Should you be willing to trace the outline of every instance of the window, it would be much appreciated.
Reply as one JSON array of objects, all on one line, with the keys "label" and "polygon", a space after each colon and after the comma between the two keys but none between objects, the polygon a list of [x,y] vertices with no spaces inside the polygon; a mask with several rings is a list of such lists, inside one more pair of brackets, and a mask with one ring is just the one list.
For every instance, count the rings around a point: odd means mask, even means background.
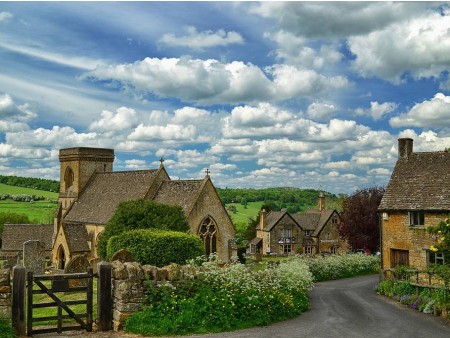
[{"label": "window", "polygon": [[337,218],[332,218],[332,224],[337,224]]},{"label": "window", "polygon": [[208,216],[203,222],[201,226],[200,225],[199,233],[200,237],[204,243],[206,255],[210,256],[209,255],[216,252],[216,244],[217,240],[216,233],[216,226],[212,219]]},{"label": "window", "polygon": [[427,250],[427,259],[428,265],[433,264],[443,265],[450,260],[450,252],[444,251],[440,251],[434,252],[430,250]]},{"label": "window", "polygon": [[332,239],[331,238],[331,234],[329,232],[327,233],[326,234],[325,239],[328,240]]},{"label": "window", "polygon": [[410,217],[410,226],[424,226],[424,212],[422,211],[414,211],[409,213]]},{"label": "window", "polygon": [[305,230],[305,237],[310,237],[311,235],[311,231],[309,230]]},{"label": "window", "polygon": [[336,246],[332,246],[331,249],[331,254],[337,254],[338,252],[338,247]]},{"label": "window", "polygon": [[293,250],[293,245],[289,244],[285,244],[280,246],[280,253],[283,254],[288,254],[292,252]]},{"label": "window", "polygon": [[312,246],[306,246],[304,250],[304,253],[307,254],[313,254],[314,252],[314,247]]},{"label": "window", "polygon": [[283,237],[292,237],[292,229],[284,229],[283,232]]},{"label": "window", "polygon": [[72,169],[70,168],[72,167],[67,167],[65,173],[64,177],[65,189],[66,191],[72,187],[74,180],[74,174]]}]

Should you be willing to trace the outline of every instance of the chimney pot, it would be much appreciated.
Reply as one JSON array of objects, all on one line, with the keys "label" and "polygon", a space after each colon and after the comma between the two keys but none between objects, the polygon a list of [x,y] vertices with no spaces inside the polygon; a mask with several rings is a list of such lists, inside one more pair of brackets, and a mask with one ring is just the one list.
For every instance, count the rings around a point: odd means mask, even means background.
[{"label": "chimney pot", "polygon": [[413,139],[409,138],[399,138],[398,141],[398,158],[408,159],[413,152]]}]

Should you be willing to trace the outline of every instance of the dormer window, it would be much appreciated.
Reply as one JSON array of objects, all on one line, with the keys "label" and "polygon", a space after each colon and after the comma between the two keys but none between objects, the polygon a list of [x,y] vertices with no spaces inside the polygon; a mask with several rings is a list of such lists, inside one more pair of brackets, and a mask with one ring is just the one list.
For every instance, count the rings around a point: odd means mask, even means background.
[{"label": "dormer window", "polygon": [[424,226],[424,212],[422,211],[411,211],[410,213],[409,211],[410,221],[410,226]]}]

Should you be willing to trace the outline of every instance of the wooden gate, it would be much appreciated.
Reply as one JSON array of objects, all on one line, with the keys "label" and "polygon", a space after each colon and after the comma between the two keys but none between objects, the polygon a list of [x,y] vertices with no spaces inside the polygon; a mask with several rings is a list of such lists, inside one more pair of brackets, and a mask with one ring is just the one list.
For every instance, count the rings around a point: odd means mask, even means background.
[{"label": "wooden gate", "polygon": [[[39,275],[33,276],[33,272],[28,272],[27,277],[27,335],[32,336],[33,334],[57,332],[60,333],[64,331],[82,329],[92,333],[93,313],[93,269],[89,267],[88,272],[83,273],[52,275]],[[34,317],[33,309],[56,308],[56,314],[51,316]],[[34,296],[45,293],[51,300],[50,302],[34,302]],[[84,313],[76,313],[68,306],[79,305],[86,305]],[[40,325],[36,323],[50,322],[57,324],[46,325],[45,327],[33,328]],[[67,299],[66,297],[77,295],[76,299]],[[71,322],[63,327],[63,320]]]}]

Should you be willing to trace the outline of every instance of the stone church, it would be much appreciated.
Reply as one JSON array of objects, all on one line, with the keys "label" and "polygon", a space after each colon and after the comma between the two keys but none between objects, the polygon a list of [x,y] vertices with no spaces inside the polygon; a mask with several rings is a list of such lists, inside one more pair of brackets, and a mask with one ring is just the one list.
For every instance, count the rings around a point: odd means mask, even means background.
[{"label": "stone church", "polygon": [[216,253],[221,261],[228,262],[236,253],[236,247],[234,243],[235,229],[207,173],[203,180],[171,180],[164,167],[162,161],[158,169],[113,172],[114,149],[77,147],[59,150],[60,170],[60,188],[58,208],[55,214],[52,256],[52,263],[58,268],[63,268],[73,256],[83,254],[93,261],[97,258],[97,248],[99,237],[109,219],[112,217],[119,203],[132,200],[144,199],[170,205],[177,205],[182,208],[192,233],[198,234],[204,243],[206,254]]}]

